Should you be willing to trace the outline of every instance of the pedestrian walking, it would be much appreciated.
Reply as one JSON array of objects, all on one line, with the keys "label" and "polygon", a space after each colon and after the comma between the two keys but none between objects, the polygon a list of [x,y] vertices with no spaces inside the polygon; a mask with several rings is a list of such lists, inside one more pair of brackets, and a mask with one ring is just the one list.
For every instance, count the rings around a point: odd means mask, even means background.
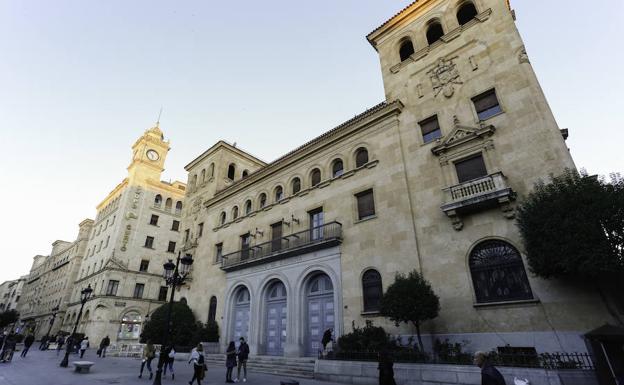
[{"label": "pedestrian walking", "polygon": [[61,335],[60,334],[57,338],[56,343],[57,341],[56,351],[56,355],[58,356],[62,348],[65,343],[65,338]]},{"label": "pedestrian walking", "polygon": [[481,369],[482,385],[507,385],[502,375],[488,360],[486,353],[480,351],[476,351],[474,355],[474,363]]},{"label": "pedestrian walking", "polygon": [[11,361],[13,356],[14,351],[16,346],[16,336],[12,333],[11,333],[6,336],[5,335],[5,339],[3,347],[2,354],[0,354],[0,362],[6,363]]},{"label": "pedestrian walking", "polygon": [[83,358],[85,352],[89,347],[89,341],[87,336],[85,336],[81,342],[80,345],[80,358]]},{"label": "pedestrian walking", "polygon": [[98,355],[102,358],[104,358],[108,347],[110,344],[110,338],[107,336],[101,340],[99,347]]},{"label": "pedestrian walking", "polygon": [[237,371],[237,377],[234,381],[235,383],[240,381],[241,368],[245,369],[244,370],[244,376],[242,380],[243,382],[247,382],[247,370],[246,366],[249,354],[249,347],[244,338],[245,337],[240,337],[239,342],[240,342],[237,353],[238,360]]},{"label": "pedestrian walking", "polygon": [[39,350],[45,350],[46,346],[47,346],[47,342],[49,337],[47,335],[43,337],[42,338],[40,342]]},{"label": "pedestrian walking", "polygon": [[138,378],[142,378],[142,374],[145,366],[150,373],[149,378],[151,380],[153,376],[153,372],[151,367],[151,363],[155,356],[155,350],[154,346],[151,341],[147,341],[147,343],[143,349],[142,360],[140,369],[140,373]]},{"label": "pedestrian walking", "polygon": [[379,380],[379,385],[396,385],[394,377],[393,364],[393,360],[390,354],[387,349],[383,348],[379,354],[378,360]]},{"label": "pedestrian walking", "polygon": [[233,368],[237,366],[236,353],[237,355],[236,348],[234,341],[230,341],[226,351],[226,383],[233,383],[232,376]]},{"label": "pedestrian walking", "polygon": [[203,346],[200,342],[195,349],[192,350],[189,362],[193,364],[194,373],[189,385],[192,385],[196,379],[198,385],[202,385],[200,381],[204,378],[206,369],[205,360],[203,352]]},{"label": "pedestrian walking", "polygon": [[175,376],[173,366],[175,358],[175,348],[173,345],[171,346],[165,350],[165,355],[166,353],[164,364],[164,375],[166,376],[168,368],[171,375],[171,379],[174,380]]},{"label": "pedestrian walking", "polygon": [[33,335],[31,334],[29,334],[24,340],[24,348],[22,352],[21,353],[21,358],[26,357],[28,351],[34,342],[35,339]]}]

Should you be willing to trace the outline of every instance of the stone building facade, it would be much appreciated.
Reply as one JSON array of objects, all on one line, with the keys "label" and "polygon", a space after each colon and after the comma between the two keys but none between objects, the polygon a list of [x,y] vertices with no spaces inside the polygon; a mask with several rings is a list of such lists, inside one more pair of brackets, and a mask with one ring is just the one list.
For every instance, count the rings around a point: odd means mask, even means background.
[{"label": "stone building facade", "polygon": [[26,329],[34,333],[36,338],[41,338],[49,332],[54,335],[59,331],[66,317],[68,304],[86,251],[87,242],[94,223],[92,219],[85,219],[79,225],[78,236],[74,242],[58,240],[53,243],[51,252],[48,256],[38,255],[33,258],[33,263],[25,284],[23,297],[24,299],[19,309],[21,321]]},{"label": "stone building facade", "polygon": [[584,351],[581,334],[611,319],[597,293],[590,288],[575,287],[534,277],[528,272],[522,242],[514,221],[514,208],[539,180],[575,167],[563,137],[533,71],[506,0],[429,0],[414,2],[366,36],[380,57],[386,100],[268,164],[234,146],[220,141],[187,165],[188,187],[182,224],[183,238],[194,257],[192,280],[181,292],[200,320],[215,319],[220,325],[222,343],[247,336],[253,354],[316,356],[324,329],[333,329],[335,338],[371,320],[393,334],[405,336],[415,332],[409,325],[396,326],[379,315],[379,298],[398,272],[419,271],[431,284],[441,301],[440,315],[422,328],[429,345],[437,338],[468,342],[467,350],[488,350],[502,345],[533,347],[538,351]]},{"label": "stone building facade", "polygon": [[20,302],[23,292],[24,284],[27,279],[26,275],[19,278],[19,279],[10,281],[6,281],[0,284],[0,312],[11,310],[19,310],[20,305],[23,301]]},{"label": "stone building facade", "polygon": [[93,290],[91,298],[85,305],[78,331],[87,334],[91,340],[99,342],[104,336],[109,336],[111,341],[121,343],[138,343],[142,326],[151,312],[166,300],[167,288],[162,277],[163,265],[168,259],[173,259],[179,249],[180,223],[186,184],[179,182],[168,183],[160,180],[167,154],[170,148],[157,124],[145,132],[132,146],[133,153],[127,177],[107,195],[97,207],[97,215],[89,236],[85,257],[75,281],[67,316],[64,320],[63,330],[71,331],[80,309],[80,291],[90,285]]}]

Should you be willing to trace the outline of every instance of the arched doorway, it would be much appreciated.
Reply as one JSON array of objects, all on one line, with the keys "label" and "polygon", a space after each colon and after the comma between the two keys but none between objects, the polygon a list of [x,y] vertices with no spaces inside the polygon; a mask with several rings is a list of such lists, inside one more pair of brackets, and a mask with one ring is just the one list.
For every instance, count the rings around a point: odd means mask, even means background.
[{"label": "arched doorway", "polygon": [[233,340],[237,341],[241,337],[248,339],[250,308],[250,293],[246,287],[241,287],[236,293],[234,300],[234,309],[233,326],[232,328],[234,336]]},{"label": "arched doorway", "polygon": [[266,354],[271,355],[283,355],[284,347],[286,342],[287,324],[287,299],[286,288],[282,282],[278,281],[271,284],[266,294],[266,328],[265,332],[266,338]]},{"label": "arched doorway", "polygon": [[141,331],[142,319],[141,315],[135,311],[130,311],[122,317],[119,331],[118,335],[118,339],[123,340],[130,340],[128,339],[138,340],[140,336]]},{"label": "arched doorway", "polygon": [[321,341],[324,331],[328,329],[334,329],[334,303],[333,286],[330,278],[325,274],[320,274],[313,277],[308,283],[306,292],[307,312],[306,349],[307,356],[317,356],[322,347]]}]

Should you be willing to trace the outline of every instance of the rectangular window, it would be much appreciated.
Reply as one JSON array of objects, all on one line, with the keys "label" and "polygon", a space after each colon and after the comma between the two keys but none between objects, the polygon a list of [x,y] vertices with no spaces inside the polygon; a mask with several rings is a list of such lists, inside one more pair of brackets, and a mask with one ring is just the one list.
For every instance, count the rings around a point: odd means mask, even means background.
[{"label": "rectangular window", "polygon": [[184,233],[184,242],[188,242],[190,235],[190,229],[186,229]]},{"label": "rectangular window", "polygon": [[147,236],[145,242],[144,247],[149,248],[153,248],[154,238],[155,237]]},{"label": "rectangular window", "polygon": [[458,178],[459,183],[461,183],[482,177],[487,175],[487,171],[481,154],[455,163],[455,166]]},{"label": "rectangular window", "polygon": [[245,260],[249,258],[250,235],[251,234],[247,233],[240,236],[241,240],[241,260]]},{"label": "rectangular window", "polygon": [[148,270],[149,264],[149,260],[141,260],[139,270],[141,272],[147,272]]},{"label": "rectangular window", "polygon": [[472,98],[479,120],[485,120],[497,114],[502,112],[494,89],[492,89]]},{"label": "rectangular window", "polygon": [[198,237],[201,237],[203,234],[204,224],[203,222],[198,224]]},{"label": "rectangular window", "polygon": [[145,285],[141,283],[137,283],[135,286],[133,296],[133,298],[142,298],[143,296],[144,287]]},{"label": "rectangular window", "polygon": [[149,224],[152,225],[156,226],[158,223],[159,216],[154,214],[152,214],[150,220]]},{"label": "rectangular window", "polygon": [[167,252],[173,253],[175,252],[176,242],[170,241],[169,242]]},{"label": "rectangular window", "polygon": [[222,258],[223,244],[224,243],[219,243],[215,245],[215,262],[220,262]]},{"label": "rectangular window", "polygon": [[418,123],[421,129],[422,134],[424,143],[430,142],[441,137],[441,132],[438,120],[437,115],[435,115],[422,121]]},{"label": "rectangular window", "polygon": [[109,280],[108,285],[106,292],[106,295],[109,296],[116,296],[119,284],[119,281],[115,280]]},{"label": "rectangular window", "polygon": [[167,299],[168,287],[166,286],[161,286],[159,290],[158,301],[166,301]]},{"label": "rectangular window", "polygon": [[173,220],[171,230],[174,231],[179,231],[179,227],[180,223],[178,220]]},{"label": "rectangular window", "polygon": [[271,247],[272,251],[277,251],[281,249],[282,247],[283,222],[281,221],[271,225],[272,237],[271,243]]},{"label": "rectangular window", "polygon": [[324,217],[323,208],[321,207],[316,209],[308,211],[309,217],[310,232],[311,240],[323,239],[323,229],[322,227],[324,223]]},{"label": "rectangular window", "polygon": [[359,193],[355,195],[357,200],[358,219],[360,220],[365,219],[371,217],[375,215],[375,211],[373,191],[374,190],[370,189]]}]

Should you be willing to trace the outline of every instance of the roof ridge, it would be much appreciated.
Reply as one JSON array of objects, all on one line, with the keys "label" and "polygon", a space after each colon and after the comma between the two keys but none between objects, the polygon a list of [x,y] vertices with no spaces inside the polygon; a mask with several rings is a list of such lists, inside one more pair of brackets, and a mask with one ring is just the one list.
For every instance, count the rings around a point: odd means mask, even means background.
[{"label": "roof ridge", "polygon": [[371,35],[384,27],[388,24],[395,18],[405,12],[406,10],[419,1],[420,0],[415,0],[406,6],[394,15],[387,20],[382,24],[366,35],[367,39],[370,43],[370,38],[369,40],[370,35]]}]

